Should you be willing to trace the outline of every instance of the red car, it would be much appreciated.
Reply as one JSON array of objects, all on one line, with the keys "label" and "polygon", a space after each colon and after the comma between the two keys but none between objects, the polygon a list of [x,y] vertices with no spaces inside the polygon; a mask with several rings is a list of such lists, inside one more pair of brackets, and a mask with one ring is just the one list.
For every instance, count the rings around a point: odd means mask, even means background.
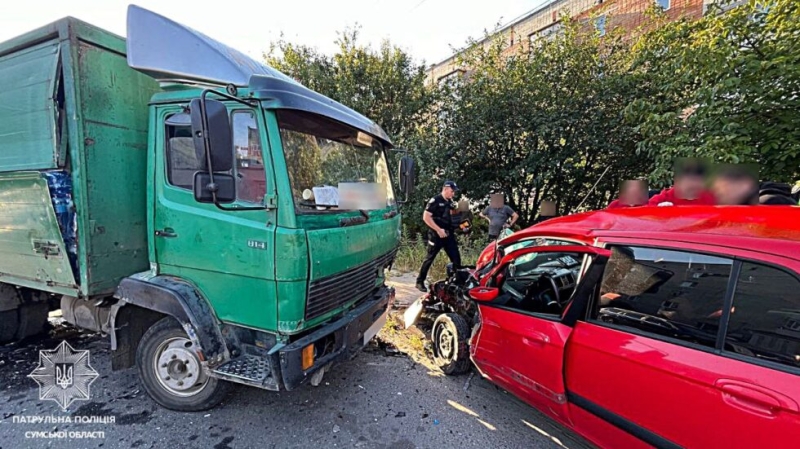
[{"label": "red car", "polygon": [[470,341],[470,355],[481,374],[599,446],[611,448],[660,447],[779,448],[800,447],[800,208],[786,207],[727,207],[633,208],[574,215],[551,220],[503,239],[496,254],[491,246],[480,259],[475,274],[481,284],[469,293],[479,304],[476,330]]}]

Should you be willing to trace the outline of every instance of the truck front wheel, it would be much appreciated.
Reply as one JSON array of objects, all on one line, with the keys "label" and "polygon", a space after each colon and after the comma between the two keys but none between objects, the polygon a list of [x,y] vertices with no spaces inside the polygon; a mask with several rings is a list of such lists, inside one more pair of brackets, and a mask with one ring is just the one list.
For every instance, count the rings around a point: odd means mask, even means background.
[{"label": "truck front wheel", "polygon": [[177,321],[169,316],[157,322],[145,332],[139,344],[136,357],[139,375],[144,388],[152,399],[165,408],[178,411],[200,411],[214,407],[222,401],[229,390],[230,385],[226,382],[208,376],[204,371],[193,344]]},{"label": "truck front wheel", "polygon": [[434,323],[431,335],[435,362],[446,375],[461,374],[467,372],[470,367],[469,351],[468,346],[469,328],[465,319],[460,315],[453,313],[448,313],[438,316]]}]

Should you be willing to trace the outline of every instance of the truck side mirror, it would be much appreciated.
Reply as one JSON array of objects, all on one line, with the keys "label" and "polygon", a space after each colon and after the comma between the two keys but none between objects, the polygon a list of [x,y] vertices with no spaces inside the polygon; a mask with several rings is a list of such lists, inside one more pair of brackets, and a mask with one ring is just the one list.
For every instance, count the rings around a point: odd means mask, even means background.
[{"label": "truck side mirror", "polygon": [[195,201],[202,203],[231,203],[236,199],[235,184],[235,179],[233,175],[220,173],[215,173],[212,182],[210,173],[196,172],[194,176],[193,188]]},{"label": "truck side mirror", "polygon": [[208,164],[207,154],[210,155],[211,167],[205,167],[208,172],[229,172],[233,167],[233,152],[232,131],[227,109],[222,102],[215,100],[198,98],[191,101],[190,106],[193,142],[197,156],[203,158],[203,166]]},{"label": "truck side mirror", "polygon": [[398,175],[400,191],[405,195],[407,200],[413,193],[415,178],[415,162],[413,158],[406,155],[401,158],[399,164],[399,171]]}]

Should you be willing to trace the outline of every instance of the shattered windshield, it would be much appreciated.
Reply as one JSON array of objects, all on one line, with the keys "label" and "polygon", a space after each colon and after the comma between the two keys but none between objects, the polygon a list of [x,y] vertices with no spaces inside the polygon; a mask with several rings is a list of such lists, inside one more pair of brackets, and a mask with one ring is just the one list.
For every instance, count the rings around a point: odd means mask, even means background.
[{"label": "shattered windshield", "polygon": [[299,213],[321,213],[348,210],[369,210],[382,209],[394,205],[395,201],[384,150],[380,142],[369,135],[323,117],[300,111],[282,110],[277,112],[281,139],[295,205]]}]

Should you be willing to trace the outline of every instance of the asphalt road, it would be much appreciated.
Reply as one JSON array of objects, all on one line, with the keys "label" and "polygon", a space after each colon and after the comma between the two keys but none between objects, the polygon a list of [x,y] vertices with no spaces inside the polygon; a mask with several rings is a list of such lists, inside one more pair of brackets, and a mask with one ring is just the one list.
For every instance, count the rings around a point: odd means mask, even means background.
[{"label": "asphalt road", "polygon": [[[178,413],[159,408],[141,389],[134,369],[111,372],[108,340],[98,335],[73,332],[24,343],[0,346],[0,448],[56,447],[63,448],[151,448],[204,447],[217,449],[262,447],[275,448],[311,447],[418,448],[541,448],[580,447],[583,443],[539,413],[478,376],[446,377],[400,354],[391,356],[373,345],[354,360],[335,367],[318,387],[306,386],[292,392],[276,393],[240,386],[221,405],[210,411],[198,413]],[[90,364],[101,376],[91,385],[91,400],[74,403],[65,413],[55,402],[38,400],[38,385],[27,376],[38,363],[38,349],[54,349],[64,338],[76,349],[90,349]],[[89,416],[114,417],[114,423],[31,424],[18,421],[32,416]],[[51,436],[66,435],[67,438],[26,438],[26,432],[55,431]],[[91,438],[68,438],[82,432]]]}]

